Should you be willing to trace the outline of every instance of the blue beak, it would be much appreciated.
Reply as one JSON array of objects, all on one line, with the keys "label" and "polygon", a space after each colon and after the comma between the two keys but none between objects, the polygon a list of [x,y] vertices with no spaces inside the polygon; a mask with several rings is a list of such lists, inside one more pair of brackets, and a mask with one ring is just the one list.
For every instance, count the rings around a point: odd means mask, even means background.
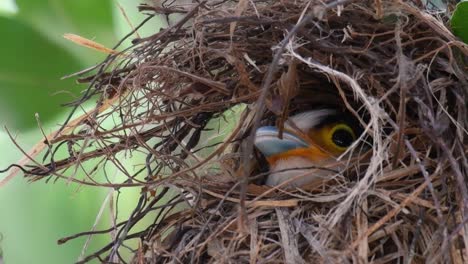
[{"label": "blue beak", "polygon": [[266,127],[261,127],[256,131],[254,145],[267,157],[282,153],[293,149],[302,148],[307,148],[308,144],[303,140],[297,136],[293,134],[283,131],[283,137],[281,140],[279,137],[279,131],[277,127],[271,126],[264,126]]}]

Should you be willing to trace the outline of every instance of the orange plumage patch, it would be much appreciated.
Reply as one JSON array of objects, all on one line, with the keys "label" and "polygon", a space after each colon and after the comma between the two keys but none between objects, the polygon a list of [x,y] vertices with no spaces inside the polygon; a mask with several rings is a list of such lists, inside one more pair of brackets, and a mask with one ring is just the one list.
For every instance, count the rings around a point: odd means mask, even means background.
[{"label": "orange plumage patch", "polygon": [[288,151],[275,155],[268,157],[267,160],[270,164],[275,164],[278,160],[282,160],[287,159],[291,157],[303,157],[317,163],[328,159],[332,157],[332,155],[324,151],[320,148],[314,145],[313,145],[308,148],[301,148],[295,149]]}]

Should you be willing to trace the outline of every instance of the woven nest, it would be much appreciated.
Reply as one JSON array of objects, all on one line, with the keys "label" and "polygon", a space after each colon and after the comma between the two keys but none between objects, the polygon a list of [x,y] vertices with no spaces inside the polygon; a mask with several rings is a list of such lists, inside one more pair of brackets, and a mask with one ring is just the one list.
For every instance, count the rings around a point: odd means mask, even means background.
[{"label": "woven nest", "polygon": [[[85,116],[66,123],[56,136],[46,142],[50,150],[45,157],[51,161],[26,171],[33,179],[59,177],[86,185],[121,188],[138,187],[142,190],[138,203],[128,220],[98,234],[118,230],[112,243],[81,261],[125,262],[121,252],[131,250],[134,263],[466,263],[468,236],[467,151],[468,47],[451,34],[446,14],[433,12],[419,1],[352,1],[267,0],[263,1],[203,1],[193,4],[140,5],[139,9],[151,17],[162,14],[178,22],[150,36],[134,39],[130,49],[109,56],[97,69],[97,74],[89,74],[79,80],[90,83],[81,100],[74,103],[75,110],[87,101],[97,100],[96,107]],[[289,114],[324,105],[331,105],[351,113],[360,120],[364,132],[360,137],[361,143],[353,145],[346,170],[335,173],[328,179],[303,188],[263,187],[262,182],[268,174],[268,166],[261,154],[253,147],[253,132],[262,124],[282,125]],[[146,160],[129,170],[121,163],[132,154],[145,154]],[[151,212],[157,212],[152,224],[141,230],[134,229]],[[118,168],[126,178],[118,181],[106,174],[109,167]],[[65,173],[81,166],[87,172],[84,178],[70,177]],[[67,149],[67,157],[57,155],[60,149]],[[127,241],[139,239],[138,245],[133,247]]]}]

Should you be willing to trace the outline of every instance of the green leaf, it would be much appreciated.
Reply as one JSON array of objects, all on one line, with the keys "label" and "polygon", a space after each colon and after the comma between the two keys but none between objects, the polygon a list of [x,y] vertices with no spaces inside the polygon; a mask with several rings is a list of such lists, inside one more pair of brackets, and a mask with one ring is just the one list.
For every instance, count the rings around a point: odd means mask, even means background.
[{"label": "green leaf", "polygon": [[466,43],[468,43],[468,1],[463,1],[459,3],[458,3],[454,12],[451,19],[451,26],[453,33]]},{"label": "green leaf", "polygon": [[86,38],[91,39],[110,48],[116,43],[116,38],[113,29],[113,19],[112,8],[115,2],[108,0],[50,0],[46,1],[30,0],[16,0],[19,9],[18,18],[27,23],[56,43],[70,50],[78,59],[87,64],[94,64],[103,59],[106,55],[77,45],[67,40],[63,39],[63,34],[68,33],[76,34]]},{"label": "green leaf", "polygon": [[[50,41],[30,27],[16,20],[6,17],[0,17],[0,36],[4,36],[1,41],[0,58],[0,125],[7,125],[12,128],[24,130],[36,126],[34,114],[39,112],[42,123],[51,120],[62,110],[60,104],[74,99],[69,92],[79,93],[73,80],[60,81],[61,76],[78,71],[82,68],[81,64],[67,51]],[[56,95],[52,94],[62,91]]]}]

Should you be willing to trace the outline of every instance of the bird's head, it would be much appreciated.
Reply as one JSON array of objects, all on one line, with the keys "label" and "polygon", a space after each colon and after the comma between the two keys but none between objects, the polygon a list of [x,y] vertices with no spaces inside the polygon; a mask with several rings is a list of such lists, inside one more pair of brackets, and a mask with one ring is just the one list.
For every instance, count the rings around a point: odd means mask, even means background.
[{"label": "bird's head", "polygon": [[[348,114],[332,109],[320,109],[300,113],[290,117],[285,123],[282,138],[280,138],[278,127],[270,126],[260,127],[256,132],[255,145],[266,158],[270,167],[270,175],[267,181],[267,185],[277,185],[298,173],[298,170],[295,172],[287,170],[300,169],[299,167],[322,166],[328,162],[335,161],[337,157],[344,153],[354,142],[357,138],[359,131],[359,127],[354,119]],[[311,175],[306,179],[300,180],[298,186],[308,182],[315,175]]]}]

